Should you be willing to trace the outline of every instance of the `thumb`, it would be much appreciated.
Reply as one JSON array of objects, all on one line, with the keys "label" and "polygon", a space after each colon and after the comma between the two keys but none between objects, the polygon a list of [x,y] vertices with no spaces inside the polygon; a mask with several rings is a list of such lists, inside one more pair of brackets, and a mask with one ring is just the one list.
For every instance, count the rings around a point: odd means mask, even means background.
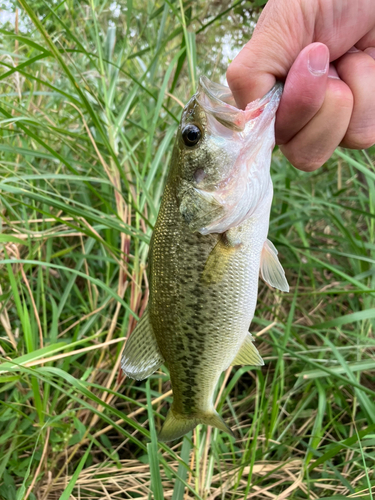
[{"label": "thumb", "polygon": [[251,39],[244,47],[230,65],[227,71],[227,81],[239,108],[245,108],[248,103],[265,95],[272,87],[278,78],[284,81],[299,52],[313,41],[315,12],[301,9],[300,2],[296,0],[288,2],[280,2],[269,0],[260,17]]}]

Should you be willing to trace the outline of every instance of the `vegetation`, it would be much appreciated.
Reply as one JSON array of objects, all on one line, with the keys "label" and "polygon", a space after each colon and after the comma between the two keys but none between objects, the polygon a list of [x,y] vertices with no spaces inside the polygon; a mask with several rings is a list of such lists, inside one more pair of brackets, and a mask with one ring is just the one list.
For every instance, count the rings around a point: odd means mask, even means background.
[{"label": "vegetation", "polygon": [[171,447],[157,443],[156,431],[165,417],[171,396],[167,370],[163,367],[146,382],[125,381],[118,370],[124,342],[149,298],[146,273],[148,243],[159,205],[181,107],[193,92],[200,73],[220,81],[233,51],[248,38],[262,2],[137,1],[19,0],[18,23],[2,26],[0,53],[0,222],[0,396],[0,500],[105,499],[260,499],[373,498],[375,483],[374,466],[375,420],[375,336],[375,170],[371,152],[338,150],[324,167],[311,175],[295,170],[276,150],[273,165],[275,196],[272,212],[270,238],[277,246],[291,286],[290,294],[281,294],[260,283],[258,308],[251,328],[266,364],[262,369],[234,368],[223,374],[217,397],[217,408],[235,431],[236,439],[204,426]]}]

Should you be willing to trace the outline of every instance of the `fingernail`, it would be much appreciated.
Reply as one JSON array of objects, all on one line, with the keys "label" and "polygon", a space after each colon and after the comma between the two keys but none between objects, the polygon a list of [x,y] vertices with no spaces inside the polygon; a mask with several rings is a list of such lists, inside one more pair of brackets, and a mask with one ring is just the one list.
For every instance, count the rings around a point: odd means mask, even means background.
[{"label": "fingernail", "polygon": [[359,49],[357,49],[354,45],[352,48],[347,51],[347,53],[353,53],[360,52]]},{"label": "fingernail", "polygon": [[308,68],[311,73],[315,76],[321,76],[327,73],[329,64],[329,53],[326,46],[319,44],[310,50],[308,54]]},{"label": "fingernail", "polygon": [[337,71],[334,65],[330,64],[329,68],[328,75],[329,78],[340,79]]},{"label": "fingernail", "polygon": [[375,59],[375,47],[370,47],[366,49],[365,48],[364,52],[369,55],[374,59]]}]

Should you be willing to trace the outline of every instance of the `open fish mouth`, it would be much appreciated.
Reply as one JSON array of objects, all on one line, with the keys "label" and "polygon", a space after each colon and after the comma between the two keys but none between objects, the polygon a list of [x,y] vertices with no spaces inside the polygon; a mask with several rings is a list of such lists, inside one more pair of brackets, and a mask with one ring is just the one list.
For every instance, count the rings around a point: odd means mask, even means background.
[{"label": "open fish mouth", "polygon": [[240,132],[244,130],[248,122],[260,116],[267,109],[266,117],[272,119],[277,109],[283,89],[283,83],[277,82],[271,90],[263,97],[248,104],[244,110],[238,108],[233,95],[229,88],[225,86],[211,81],[203,75],[200,79],[197,95],[197,100],[204,110],[215,117],[221,124],[233,130]]}]

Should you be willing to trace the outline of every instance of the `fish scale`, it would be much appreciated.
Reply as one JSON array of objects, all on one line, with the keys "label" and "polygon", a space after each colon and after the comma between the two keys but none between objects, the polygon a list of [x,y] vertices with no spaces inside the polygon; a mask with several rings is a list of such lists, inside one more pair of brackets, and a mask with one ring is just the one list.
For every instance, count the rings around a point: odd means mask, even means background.
[{"label": "fish scale", "polygon": [[197,94],[189,101],[183,113],[172,157],[171,166],[150,246],[149,267],[150,296],[147,311],[126,345],[122,362],[124,373],[136,378],[137,364],[142,378],[148,376],[164,362],[169,370],[173,394],[173,402],[159,436],[160,440],[166,441],[178,438],[200,423],[212,425],[227,432],[231,431],[214,409],[214,393],[221,373],[232,364],[263,365],[262,360],[248,331],[256,306],[259,272],[268,283],[283,290],[288,290],[284,272],[277,258],[277,251],[267,237],[273,192],[270,174],[270,162],[274,139],[274,119],[281,93],[280,86],[275,88],[264,98],[253,103],[243,111],[233,106],[233,100],[228,89],[203,79]]}]

